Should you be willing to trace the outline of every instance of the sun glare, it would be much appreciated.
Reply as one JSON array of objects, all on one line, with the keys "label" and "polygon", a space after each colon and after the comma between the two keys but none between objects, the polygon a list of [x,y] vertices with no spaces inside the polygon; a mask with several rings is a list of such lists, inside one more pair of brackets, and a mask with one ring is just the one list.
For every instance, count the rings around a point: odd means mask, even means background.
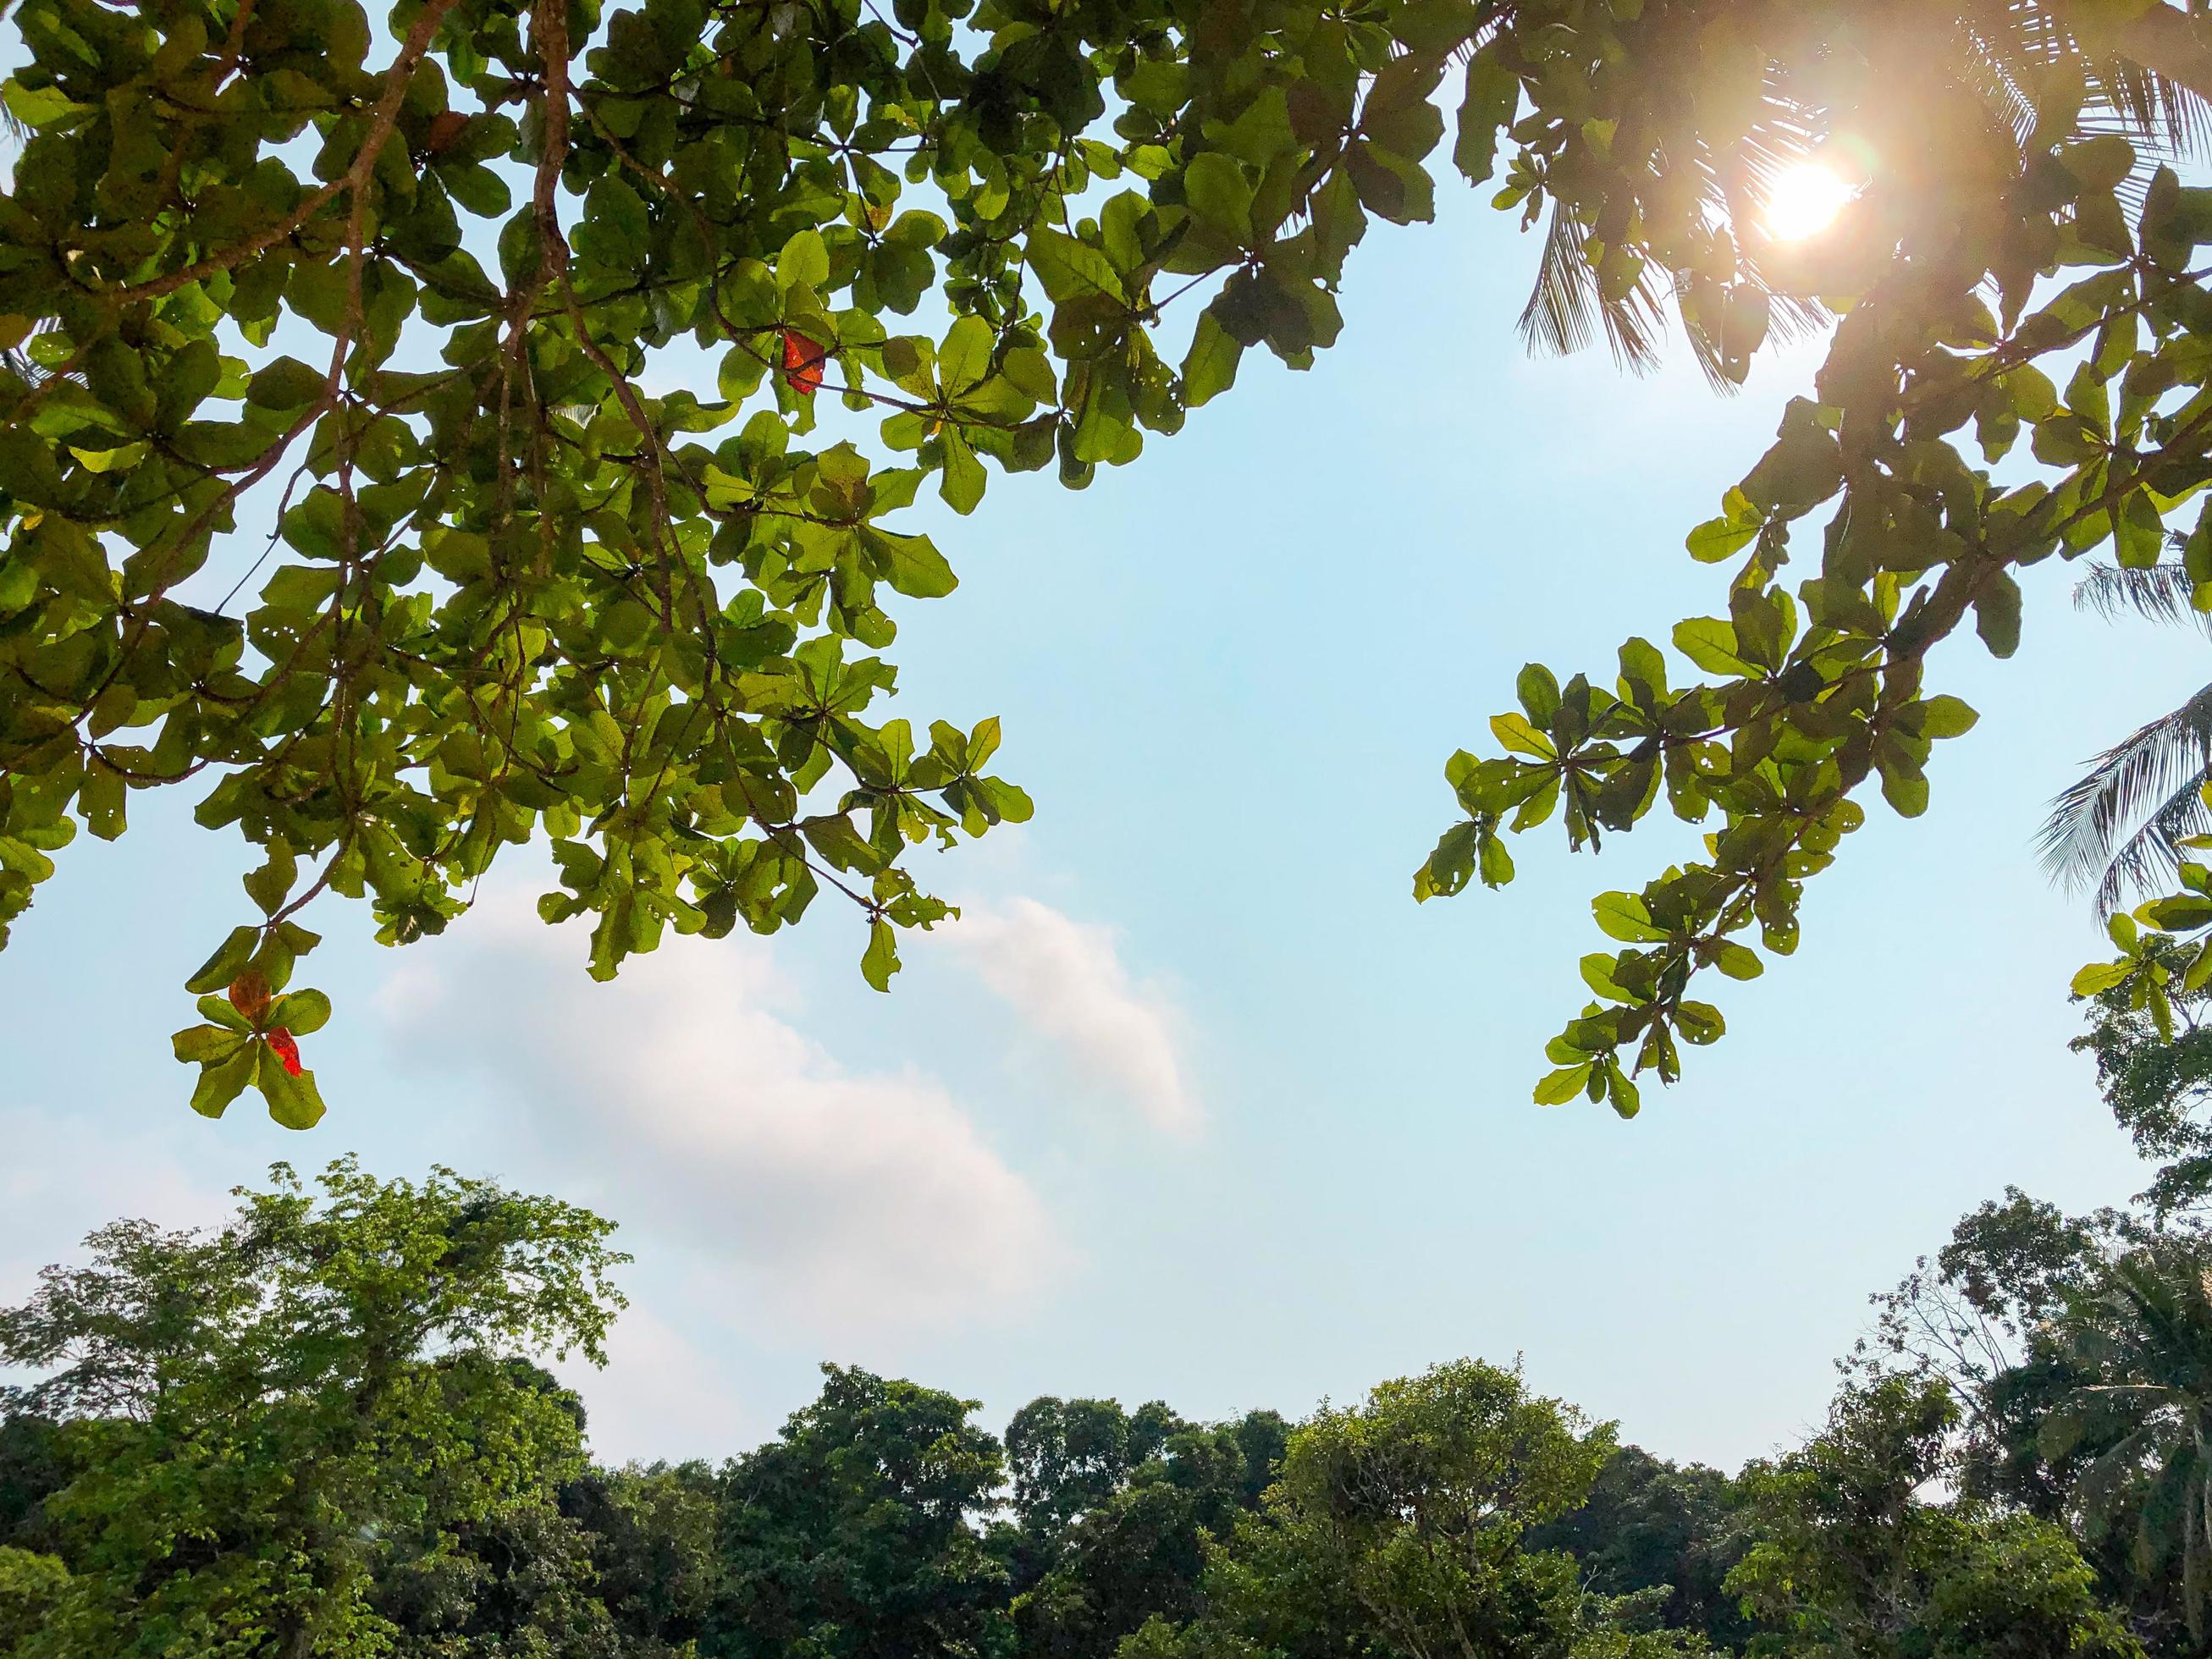
[{"label": "sun glare", "polygon": [[1775,177],[1765,216],[1768,234],[1778,241],[1795,241],[1814,236],[1827,228],[1855,195],[1853,186],[1825,165],[1808,161],[1790,167]]}]

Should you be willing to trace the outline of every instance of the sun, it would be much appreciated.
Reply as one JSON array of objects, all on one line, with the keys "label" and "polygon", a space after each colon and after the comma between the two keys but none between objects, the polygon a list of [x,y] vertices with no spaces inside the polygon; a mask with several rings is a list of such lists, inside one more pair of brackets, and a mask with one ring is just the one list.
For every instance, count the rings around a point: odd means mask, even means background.
[{"label": "sun", "polygon": [[1770,237],[1778,241],[1803,240],[1826,229],[1856,193],[1853,186],[1828,167],[1814,162],[1803,162],[1784,168],[1773,179],[1765,214],[1765,228]]}]

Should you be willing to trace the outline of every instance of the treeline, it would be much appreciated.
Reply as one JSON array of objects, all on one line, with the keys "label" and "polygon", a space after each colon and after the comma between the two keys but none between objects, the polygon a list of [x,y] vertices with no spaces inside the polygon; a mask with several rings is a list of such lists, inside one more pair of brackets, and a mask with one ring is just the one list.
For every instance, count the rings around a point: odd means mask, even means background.
[{"label": "treeline", "polygon": [[1162,1405],[1043,1397],[991,1434],[957,1396],[840,1366],[772,1442],[720,1466],[593,1467],[580,1404],[539,1362],[575,1349],[594,1357],[618,1307],[610,1224],[580,1209],[452,1175],[384,1182],[342,1161],[310,1188],[283,1170],[214,1235],[118,1222],[0,1320],[0,1360],[41,1379],[0,1395],[0,1654],[13,1659],[1688,1659],[1712,1652],[1905,1659],[2202,1659],[2212,1599],[2212,1244],[2199,1220],[2212,1188],[2212,1036],[2189,1022],[2171,1036],[2106,1002],[2088,1034],[2109,1103],[2160,1170],[2137,1204],[2075,1218],[2013,1192],[1965,1218],[1950,1242],[1878,1304],[1819,1436],[1735,1474],[1658,1459],[1500,1367],[1464,1359],[1379,1386],[1355,1407],[1199,1424]]}]

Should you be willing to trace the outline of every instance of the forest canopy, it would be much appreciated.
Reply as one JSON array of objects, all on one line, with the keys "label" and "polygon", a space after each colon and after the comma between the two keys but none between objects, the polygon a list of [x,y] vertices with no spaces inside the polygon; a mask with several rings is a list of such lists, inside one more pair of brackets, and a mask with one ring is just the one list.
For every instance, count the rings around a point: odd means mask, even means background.
[{"label": "forest canopy", "polygon": [[[436,1170],[419,1182],[380,1180],[342,1160],[309,1184],[281,1166],[221,1230],[191,1234],[118,1221],[0,1316],[0,1365],[28,1380],[0,1390],[0,1659],[137,1655],[208,1659],[2198,1659],[2212,1650],[2212,1269],[2203,1172],[2186,1162],[2166,1166],[2142,1201],[2077,1218],[2013,1190],[1978,1208],[1875,1310],[1818,1431],[1735,1473],[1668,1461],[1533,1384],[1522,1365],[1450,1360],[1294,1419],[1265,1408],[1208,1423],[1154,1401],[1045,1395],[988,1431],[973,1399],[849,1364],[824,1364],[819,1392],[761,1444],[728,1459],[613,1468],[594,1460],[570,1353],[594,1361],[621,1307],[611,1224],[572,1206]],[[2154,1099],[2201,1131],[2206,1063],[2112,995],[2089,1012],[2124,1125]]]}]

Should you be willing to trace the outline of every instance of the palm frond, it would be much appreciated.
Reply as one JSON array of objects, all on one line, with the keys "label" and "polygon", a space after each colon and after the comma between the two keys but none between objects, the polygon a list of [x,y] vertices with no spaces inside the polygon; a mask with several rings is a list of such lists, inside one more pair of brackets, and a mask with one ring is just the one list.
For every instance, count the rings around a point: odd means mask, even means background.
[{"label": "palm frond", "polygon": [[2118,1501],[2131,1480],[2138,1478],[2159,1443],[2159,1437],[2154,1427],[2139,1426],[2094,1458],[2077,1476],[2075,1490],[2075,1498],[2093,1518],[2101,1520],[2111,1510],[2121,1507]]},{"label": "palm frond", "polygon": [[1664,323],[1656,273],[1647,269],[1631,292],[1620,301],[1608,301],[1601,295],[1596,275],[1587,256],[1589,232],[1571,212],[1555,201],[1551,210],[1536,283],[1517,325],[1528,346],[1560,355],[1578,351],[1589,344],[1601,326],[1617,361],[1640,374],[1657,367]]},{"label": "palm frond", "polygon": [[2203,799],[2203,778],[2188,780],[2115,851],[2099,884],[2094,901],[2100,915],[2110,915],[2124,908],[2128,897],[2164,890],[2182,859],[2181,842],[2212,831],[2212,812],[2208,812]]},{"label": "palm frond", "polygon": [[2212,826],[2212,814],[2208,814],[2202,793],[2205,777],[2188,779],[2115,850],[2099,884],[2092,902],[2099,916],[2109,916],[2127,907],[2129,900],[2154,896],[2168,887],[2182,860],[2182,842],[2206,834]]},{"label": "palm frond", "polygon": [[1529,347],[1563,356],[1583,349],[1591,342],[1595,280],[1583,257],[1584,236],[1571,212],[1554,202],[1549,218],[1535,285],[1519,319],[1518,331]]},{"label": "palm frond", "polygon": [[[2074,587],[2075,605],[2111,622],[2127,611],[2156,623],[2187,623],[2212,631],[2212,616],[2197,610],[2193,603],[2194,583],[2182,565],[2166,562],[2150,567],[2128,568],[2093,562]],[[2170,538],[2176,545],[2184,539],[2178,537]]]},{"label": "palm frond", "polygon": [[2141,1249],[2108,1262],[2102,1286],[2094,1293],[2071,1296],[2054,1334],[2071,1369],[2090,1380],[2072,1389],[2062,1410],[2092,1416],[2104,1401],[2116,1407],[2114,1425],[2127,1430],[2094,1455],[2077,1476],[2072,1500],[2090,1526],[2102,1532],[2131,1515],[2135,1522],[2134,1552],[2139,1570],[2150,1574],[2179,1556],[2182,1607],[2191,1632],[2201,1637],[2212,1601],[2212,1459],[2206,1455],[2212,1423],[2212,1291],[2200,1249],[2174,1258]]},{"label": "palm frond", "polygon": [[2041,860],[2052,878],[2072,890],[2096,884],[2098,904],[2108,912],[2128,889],[2155,881],[2179,864],[2179,840],[2212,826],[2197,792],[2212,769],[2212,685],[2206,685],[2168,714],[2145,725],[2092,762],[2090,771],[2057,796],[2038,837]]},{"label": "palm frond", "polygon": [[[2057,76],[2078,76],[2083,94],[2075,133],[2118,131],[2134,140],[2145,161],[2120,188],[2138,206],[2156,159],[2212,150],[2212,106],[2190,88],[2126,59],[2087,50],[2065,26],[2063,9],[2046,0],[1945,0],[1915,18],[1927,52],[1955,66],[1956,81],[1987,110],[1989,121],[2023,149],[2037,141],[2044,121],[2038,94]],[[1832,320],[1819,303],[1773,284],[1760,267],[1758,234],[1745,228],[1762,223],[1773,183],[1787,168],[1815,155],[1836,114],[1793,88],[1778,67],[1771,68],[1758,119],[1732,143],[1711,148],[1692,133],[1679,152],[1660,157],[1662,173],[1692,179],[1712,217],[1737,228],[1738,280],[1768,294],[1771,334],[1786,342]],[[1656,365],[1666,313],[1664,283],[1644,282],[1621,301],[1603,301],[1586,258],[1589,230],[1553,205],[1537,281],[1520,323],[1529,347],[1560,354],[1586,348],[1601,327],[1620,361],[1640,371]],[[1685,331],[1698,365],[1717,388],[1733,392],[1736,384],[1723,372],[1723,351],[1684,314]]]},{"label": "palm frond", "polygon": [[2087,49],[2066,27],[2064,9],[2043,0],[1951,0],[1960,22],[1977,56],[2021,89],[2033,87],[2050,70],[2060,68],[2079,73],[2083,85],[2085,119],[2101,125],[2107,120],[2174,155],[2201,154],[2212,133],[2212,108],[2192,89],[2125,58]]}]

